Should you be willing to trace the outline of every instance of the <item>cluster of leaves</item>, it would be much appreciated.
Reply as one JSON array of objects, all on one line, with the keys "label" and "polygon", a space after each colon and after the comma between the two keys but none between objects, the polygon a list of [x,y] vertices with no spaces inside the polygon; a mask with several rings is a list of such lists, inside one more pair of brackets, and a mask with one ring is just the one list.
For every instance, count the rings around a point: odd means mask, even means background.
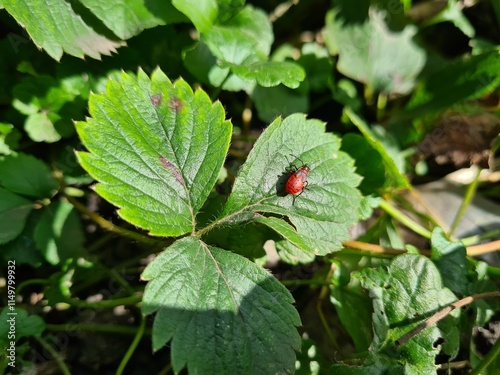
[{"label": "cluster of leaves", "polygon": [[[42,8],[35,0],[0,0],[1,16],[13,31],[0,42],[1,51],[15,51],[0,62],[0,104],[7,109],[0,116],[0,252],[3,260],[39,270],[49,266],[37,279],[27,278],[17,290],[20,298],[29,284],[43,284],[44,301],[51,309],[66,306],[94,308],[141,304],[142,315],[155,314],[151,341],[155,352],[168,346],[173,372],[232,374],[261,373],[410,374],[435,373],[439,355],[449,362],[459,357],[462,342],[470,343],[472,327],[489,322],[497,306],[478,300],[468,315],[456,311],[408,339],[401,339],[434,313],[465,296],[495,291],[498,269],[468,257],[464,244],[451,240],[429,215],[419,224],[393,208],[387,197],[400,198],[399,190],[412,188],[408,148],[423,138],[446,110],[477,112],[482,110],[474,100],[496,92],[500,86],[499,40],[478,34],[455,0],[418,25],[411,1],[401,1],[396,8],[387,1],[337,2],[318,17],[315,8],[322,2],[281,3],[274,11],[257,2],[251,5],[239,0],[110,1],[106,2],[52,0]],[[323,285],[321,291],[335,308],[341,328],[332,333],[326,318],[321,319],[331,343],[323,348],[308,337],[307,324],[293,305],[294,297],[279,280],[261,267],[268,258],[263,245],[271,239],[281,261],[291,265],[316,263],[320,269],[311,277],[310,286]],[[102,228],[142,243],[140,258],[159,253],[140,274],[139,292],[121,278],[125,293],[95,304],[79,300],[80,293],[109,275],[96,252],[111,239],[83,220],[84,214]],[[424,34],[429,28],[451,23],[474,47],[466,54],[458,52],[452,62],[433,52]],[[378,217],[360,240],[400,249],[399,255],[353,251],[349,229],[362,220],[372,217],[377,206],[388,213]],[[30,336],[47,348],[45,337],[52,327],[46,326],[41,307],[34,316],[19,307],[17,341]],[[249,102],[255,104],[256,123],[267,125],[241,162],[231,139],[250,142],[248,120],[226,120],[248,111]],[[307,188],[296,200],[285,192],[285,184],[291,174],[290,167],[305,162],[311,167]],[[317,38],[298,43],[279,40],[279,32],[297,36],[307,29],[302,22],[298,31],[283,24],[306,16],[314,18]],[[427,257],[404,241],[397,229],[398,220],[430,241],[432,250]],[[94,212],[77,198],[95,199],[96,194],[118,208],[112,224],[103,212]],[[466,359],[478,369],[493,368],[492,360],[466,348]],[[0,346],[8,347],[6,309],[2,311]],[[491,1],[493,19],[500,28],[500,6]],[[131,348],[132,352],[144,331],[144,317]],[[332,350],[336,350],[336,365],[327,360]],[[12,18],[29,33],[23,37]],[[20,353],[29,351],[29,342],[22,342]],[[103,61],[79,61],[85,56]],[[119,373],[131,356],[124,356]]]}]

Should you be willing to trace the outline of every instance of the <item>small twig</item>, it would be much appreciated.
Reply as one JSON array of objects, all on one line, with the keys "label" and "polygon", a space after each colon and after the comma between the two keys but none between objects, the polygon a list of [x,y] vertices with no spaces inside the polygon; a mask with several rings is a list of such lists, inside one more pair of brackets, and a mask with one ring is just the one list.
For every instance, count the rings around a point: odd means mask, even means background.
[{"label": "small twig", "polygon": [[[389,255],[398,255],[402,254],[407,253],[407,249],[396,249],[368,243],[357,241],[350,240],[342,243],[343,246],[349,248],[357,250],[365,251],[373,253]],[[430,250],[418,250],[421,254],[426,256],[430,256]]]},{"label": "small twig", "polygon": [[123,358],[115,374],[117,375],[121,375],[123,372],[127,364],[132,356],[140,341],[143,336],[145,329],[146,320],[142,314],[141,316],[141,320],[135,336],[133,341],[130,346]]},{"label": "small twig", "polygon": [[475,301],[483,299],[494,298],[500,298],[500,291],[496,291],[469,296],[455,302],[439,311],[430,317],[410,331],[395,341],[396,345],[399,346],[405,343],[424,329],[436,323],[448,315],[453,311],[458,308],[465,306]]},{"label": "small twig", "polygon": [[467,247],[467,255],[470,256],[475,256],[500,250],[500,240],[496,240],[498,241],[493,241],[488,243],[471,246]]},{"label": "small twig", "polygon": [[269,20],[274,23],[278,19],[284,15],[291,7],[298,4],[300,0],[292,0],[282,3],[281,2],[269,16]]},{"label": "small twig", "polygon": [[56,362],[57,363],[62,374],[67,375],[71,375],[71,373],[69,369],[65,363],[59,352],[56,351],[45,339],[41,337],[33,336],[47,352],[49,352],[52,357]]}]

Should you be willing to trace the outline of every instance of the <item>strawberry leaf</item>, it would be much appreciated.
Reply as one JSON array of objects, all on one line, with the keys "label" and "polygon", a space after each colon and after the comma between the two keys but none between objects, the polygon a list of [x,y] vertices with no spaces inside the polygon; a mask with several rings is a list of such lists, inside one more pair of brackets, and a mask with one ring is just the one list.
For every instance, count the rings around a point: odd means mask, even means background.
[{"label": "strawberry leaf", "polygon": [[90,152],[78,152],[78,159],[83,167],[100,182],[95,188],[100,195],[120,208],[118,212],[122,218],[158,236],[178,236],[194,230],[196,222],[195,218],[215,183],[226,154],[232,129],[231,123],[224,120],[224,110],[220,103],[212,104],[208,96],[201,90],[194,92],[182,79],[173,83],[158,69],[149,79],[141,70],[136,77],[122,72],[121,83],[110,81],[104,95],[91,95],[89,103],[92,117],[85,122],[77,123],[77,130],[82,141]]}]

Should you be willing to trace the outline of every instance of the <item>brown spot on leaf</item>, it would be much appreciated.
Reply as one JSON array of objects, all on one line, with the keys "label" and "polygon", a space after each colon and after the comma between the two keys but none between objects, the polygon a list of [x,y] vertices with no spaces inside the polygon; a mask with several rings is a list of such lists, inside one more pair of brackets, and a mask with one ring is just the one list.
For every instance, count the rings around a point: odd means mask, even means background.
[{"label": "brown spot on leaf", "polygon": [[184,186],[185,186],[185,182],[183,178],[182,174],[179,168],[172,163],[167,159],[164,156],[160,155],[159,160],[164,167],[169,171],[178,183]]},{"label": "brown spot on leaf", "polygon": [[155,94],[150,96],[151,104],[152,102],[153,106],[158,107],[161,103],[162,102],[162,98],[161,94]]},{"label": "brown spot on leaf", "polygon": [[169,106],[171,110],[177,113],[182,109],[183,105],[182,101],[178,98],[176,97],[172,97],[169,101]]}]

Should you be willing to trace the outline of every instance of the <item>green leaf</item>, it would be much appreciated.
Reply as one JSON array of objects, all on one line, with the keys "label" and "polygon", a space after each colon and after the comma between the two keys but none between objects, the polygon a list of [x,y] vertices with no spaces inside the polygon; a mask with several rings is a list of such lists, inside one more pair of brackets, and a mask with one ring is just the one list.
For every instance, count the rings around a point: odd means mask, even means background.
[{"label": "green leaf", "polygon": [[407,118],[411,118],[433,114],[449,109],[450,106],[464,101],[481,97],[487,94],[500,85],[500,75],[497,74],[500,69],[500,60],[498,51],[491,52],[479,55],[447,64],[443,68],[436,71],[429,75],[417,88],[407,106],[406,111],[401,114],[401,117]]},{"label": "green leaf", "polygon": [[470,38],[474,38],[475,34],[475,30],[463,12],[463,6],[455,0],[448,0],[446,8],[437,15],[427,22],[425,26],[428,26],[436,23],[443,22],[451,22],[466,35]]},{"label": "green leaf", "polygon": [[357,134],[350,133],[343,136],[341,149],[349,154],[355,160],[356,172],[363,177],[363,179],[359,187],[360,191],[365,195],[376,193],[378,189],[384,185],[385,181],[385,171],[383,165],[382,155],[372,147],[365,138]]},{"label": "green leaf", "polygon": [[386,171],[398,188],[399,187],[405,188],[411,186],[405,175],[401,173],[395,160],[389,153],[383,143],[379,141],[366,122],[352,110],[348,108],[346,109],[346,113],[350,119],[359,129],[370,146],[377,151],[378,151],[382,158],[384,165]]},{"label": "green leaf", "polygon": [[299,64],[303,67],[306,73],[306,80],[309,90],[314,91],[320,91],[330,86],[333,86],[333,59],[328,54],[327,49],[316,43],[306,43],[302,46],[301,55],[297,62]]},{"label": "green leaf", "polygon": [[374,310],[373,319],[374,339],[371,347],[372,351],[398,356],[399,360],[405,362],[405,374],[435,374],[435,357],[439,352],[441,346],[437,340],[441,338],[446,342],[456,339],[458,315],[460,312],[456,310],[436,325],[426,328],[405,343],[396,346],[394,342],[421,322],[418,318],[422,319],[431,315],[456,300],[455,295],[442,285],[441,276],[432,262],[423,256],[411,254],[396,256],[388,268],[370,269],[366,268],[361,271],[357,277],[361,280],[362,286],[370,291],[370,295],[373,301]]},{"label": "green leaf", "polygon": [[37,248],[34,239],[34,232],[35,228],[38,223],[41,212],[41,210],[34,210],[29,215],[22,231],[15,239],[6,243],[7,244],[0,245],[0,253],[5,260],[14,260],[17,265],[28,264],[34,268],[38,267],[42,264],[43,260],[38,249]]},{"label": "green leaf", "polygon": [[[13,306],[9,306],[2,309],[0,316],[0,347],[7,347],[10,345],[10,341],[14,341],[16,342],[23,337],[36,336],[40,336],[45,329],[45,323],[42,318],[36,315],[28,315],[27,311],[21,308]],[[10,319],[14,319],[15,333],[15,338],[11,340],[9,337],[10,327],[11,329],[11,323]]]},{"label": "green leaf", "polygon": [[241,65],[225,64],[231,67],[231,71],[243,79],[249,81],[255,80],[258,84],[264,87],[270,87],[279,85],[281,83],[284,85],[293,89],[298,87],[305,77],[305,72],[301,66],[291,62],[281,62],[268,61],[264,62],[258,62],[246,65]]},{"label": "green leaf", "polygon": [[195,217],[214,185],[225,158],[232,130],[231,122],[224,120],[224,109],[220,103],[212,104],[208,96],[201,90],[195,92],[181,79],[172,84],[161,70],[156,70],[150,79],[140,70],[137,77],[123,73],[121,83],[110,81],[105,94],[91,96],[89,105],[92,118],[86,122],[77,123],[77,132],[90,153],[77,153],[80,164],[100,183],[94,188],[100,195],[120,208],[118,212],[122,218],[139,227],[149,230],[152,235],[165,236],[178,236],[194,230],[196,223]]},{"label": "green leaf", "polygon": [[[241,213],[269,213],[287,216],[298,233],[308,245],[308,249],[314,249],[314,254],[321,255],[340,249],[342,241],[349,237],[347,229],[359,220],[357,212],[362,197],[356,187],[361,179],[354,173],[353,162],[346,154],[339,151],[340,141],[336,136],[325,132],[325,124],[317,120],[306,120],[304,115],[296,114],[285,119],[277,118],[258,139],[238,175],[220,220],[235,223],[249,219]],[[299,158],[311,167],[307,188],[294,204],[291,196],[285,196],[284,186],[290,174],[287,170],[291,163],[300,164]]]},{"label": "green leaf", "polygon": [[79,15],[75,13],[70,3],[63,0],[4,0],[5,9],[13,16],[20,25],[26,29],[35,44],[40,48],[45,49],[48,54],[57,61],[61,59],[63,52],[81,58],[86,55],[99,60],[102,55],[109,55],[125,43],[112,40],[95,32],[93,26],[87,25]]},{"label": "green leaf", "polygon": [[217,0],[172,0],[172,5],[189,18],[199,32],[204,32],[209,30],[218,17],[218,7]]},{"label": "green leaf", "polygon": [[272,233],[271,231],[261,225],[253,223],[248,223],[245,225],[235,227],[233,226],[224,227],[226,226],[217,227],[212,230],[203,236],[203,241],[208,244],[216,246],[220,248],[226,249],[243,256],[250,260],[254,260],[265,256],[264,245]]},{"label": "green leaf", "polygon": [[251,6],[247,6],[230,20],[222,25],[214,26],[202,35],[205,42],[215,56],[225,63],[230,63],[235,65],[248,64],[259,61],[264,61],[269,54],[274,37],[271,24],[267,16],[263,11],[256,9]]},{"label": "green leaf", "polygon": [[24,128],[28,135],[33,141],[38,142],[44,142],[51,143],[59,141],[62,137],[55,127],[54,121],[50,119],[47,113],[42,112],[34,114],[28,116],[25,122]]},{"label": "green leaf", "polygon": [[4,244],[16,238],[22,231],[33,206],[32,202],[13,193],[3,188],[0,188],[0,222],[2,225],[0,232],[0,244]]},{"label": "green leaf", "polygon": [[34,239],[38,248],[48,263],[55,265],[71,258],[76,258],[82,255],[83,249],[84,236],[79,216],[73,206],[69,203],[65,201],[60,201],[51,204],[45,208],[34,231]]},{"label": "green leaf", "polygon": [[437,227],[432,233],[431,241],[432,259],[440,271],[442,275],[444,285],[454,292],[464,296],[470,292],[468,288],[471,281],[468,269],[467,255],[465,246],[460,242],[453,242],[448,239],[441,228]]},{"label": "green leaf", "polygon": [[153,349],[158,350],[171,340],[171,359],[174,372],[179,372],[186,364],[189,373],[212,374],[291,373],[295,365],[295,351],[300,348],[300,338],[295,327],[300,324],[299,315],[292,305],[292,296],[272,275],[243,257],[205,244],[194,237],[186,237],[176,242],[157,257],[144,271],[141,277],[149,282],[145,290],[142,309],[144,314],[157,313],[153,326]]},{"label": "green leaf", "polygon": [[0,154],[7,155],[11,154],[13,149],[14,151],[18,146],[18,142],[21,137],[20,133],[12,124],[0,122]]},{"label": "green leaf", "polygon": [[314,261],[316,257],[314,253],[307,252],[295,245],[291,242],[285,239],[275,240],[275,247],[278,254],[281,260],[286,263],[293,265],[304,264],[310,263]]},{"label": "green leaf", "polygon": [[81,0],[81,3],[85,6],[121,39],[128,39],[146,29],[165,24],[177,22],[185,20],[185,17],[178,12],[172,5],[170,1],[150,1],[146,3],[142,0],[113,0],[104,2],[97,0]]},{"label": "green leaf", "polygon": [[41,161],[30,155],[19,153],[20,154],[8,156],[0,160],[0,184],[12,192],[36,198],[48,198],[52,197],[58,188],[57,180],[53,177],[50,169]]},{"label": "green leaf", "polygon": [[295,90],[290,89],[282,85],[274,87],[266,87],[256,86],[251,95],[258,113],[260,119],[267,122],[272,122],[278,116],[287,116],[299,112],[306,113],[309,109],[309,100],[306,93],[300,93]]},{"label": "green leaf", "polygon": [[353,340],[357,352],[363,352],[368,350],[372,338],[371,325],[371,318],[372,310],[368,298],[361,293],[361,287],[347,286],[330,286],[330,299],[336,310],[343,327],[349,334]]},{"label": "green leaf", "polygon": [[365,83],[373,90],[389,93],[407,94],[414,88],[416,78],[425,64],[425,53],[418,45],[413,42],[413,38],[417,31],[416,27],[408,25],[400,32],[393,32],[388,29],[381,13],[369,12],[370,18],[363,23],[348,23],[339,17],[337,10],[332,10],[327,14],[324,35],[327,46],[332,54],[339,54],[337,69],[343,74],[358,81]]}]

